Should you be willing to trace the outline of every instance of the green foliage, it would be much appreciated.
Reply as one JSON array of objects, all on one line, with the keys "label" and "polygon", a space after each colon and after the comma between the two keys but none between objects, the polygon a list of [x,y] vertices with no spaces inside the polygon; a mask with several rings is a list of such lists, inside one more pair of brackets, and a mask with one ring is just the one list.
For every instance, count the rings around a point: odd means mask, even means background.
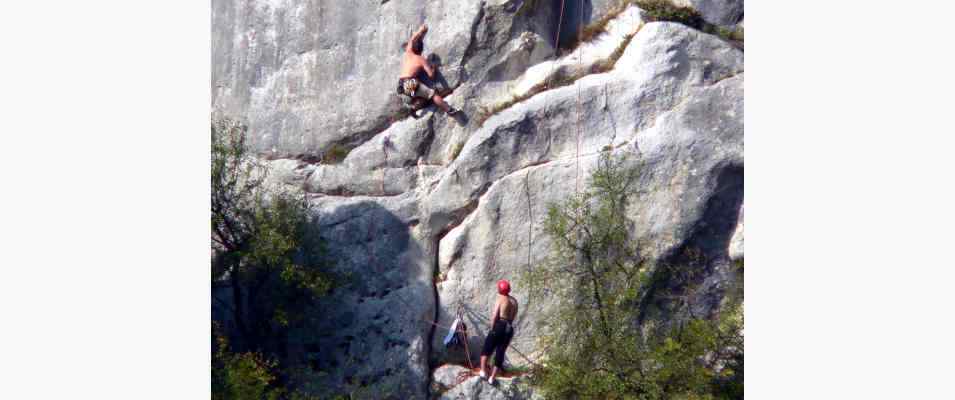
[{"label": "green foliage", "polygon": [[696,10],[691,7],[676,6],[667,0],[637,0],[633,3],[645,11],[643,15],[648,22],[663,21],[677,22],[695,29],[702,29],[706,24],[702,17]]},{"label": "green foliage", "polygon": [[341,144],[333,144],[327,149],[322,158],[323,163],[328,164],[338,164],[342,162],[348,155],[352,149]]},{"label": "green foliage", "polygon": [[233,353],[229,351],[228,340],[223,336],[214,334],[217,344],[217,348],[213,355],[212,382],[212,399],[217,400],[260,400],[264,399],[273,400],[279,399],[284,391],[274,386],[276,378],[273,372],[276,367],[276,362],[265,357],[260,353],[249,352],[241,353]]},{"label": "green foliage", "polygon": [[[482,106],[478,112],[477,123],[479,127],[490,117],[499,113],[542,92],[574,84],[578,80],[590,74],[603,73],[612,70],[616,63],[622,55],[636,34],[625,35],[623,40],[608,57],[593,64],[589,70],[582,70],[571,73],[566,68],[559,68],[542,82],[532,86],[525,94],[513,96],[506,100],[489,106]],[[600,29],[605,29],[606,21],[605,21]],[[591,37],[598,33],[590,32]],[[616,12],[615,17],[622,9]]]},{"label": "green foliage", "polygon": [[572,51],[578,47],[583,43],[591,41],[596,37],[606,32],[608,24],[626,10],[628,6],[632,4],[632,1],[624,1],[619,3],[608,11],[600,18],[580,28],[571,42],[563,46],[565,51]]},{"label": "green foliage", "polygon": [[633,222],[626,216],[640,167],[631,167],[625,158],[604,153],[590,179],[588,190],[563,202],[550,205],[544,227],[554,244],[552,256],[547,262],[524,274],[521,279],[529,289],[531,298],[547,297],[557,302],[548,315],[543,316],[542,345],[548,355],[546,366],[534,371],[534,382],[548,398],[605,399],[742,398],[742,364],[741,307],[738,320],[729,317],[729,313],[717,320],[691,319],[671,325],[637,324],[641,305],[648,301],[646,289],[658,276],[637,253],[638,244],[631,235]]},{"label": "green foliage", "polygon": [[[615,65],[622,55],[636,34],[637,33],[627,35],[621,43],[608,58],[599,61],[591,67],[591,73],[603,73],[612,70]],[[642,24],[638,30],[642,28]]]},{"label": "green foliage", "polygon": [[453,147],[451,152],[450,159],[452,161],[453,161],[458,157],[464,146],[464,142],[457,142]]},{"label": "green foliage", "polygon": [[547,77],[544,81],[533,86],[525,93],[517,96],[513,96],[507,100],[488,106],[482,106],[478,113],[477,123],[480,127],[492,116],[497,114],[516,104],[524,101],[536,95],[545,91],[571,85],[577,80],[587,75],[588,71],[580,71],[576,73],[569,73],[566,69],[560,68],[555,71],[555,73]]},{"label": "green foliage", "polygon": [[520,6],[516,13],[516,14],[521,15],[529,14],[537,11],[538,5],[543,3],[538,0],[525,0]]},{"label": "green foliage", "polygon": [[325,255],[325,249],[314,224],[310,220],[310,207],[303,193],[294,190],[273,188],[267,184],[268,168],[247,148],[245,127],[231,120],[216,120],[212,124],[211,174],[212,286],[228,289],[231,299],[215,299],[216,305],[229,311],[229,318],[235,327],[229,334],[234,355],[224,358],[221,366],[234,368],[243,385],[261,381],[265,376],[258,373],[263,366],[270,370],[278,367],[265,359],[281,363],[288,331],[303,322],[305,312],[315,299],[328,293],[334,284]]},{"label": "green foliage", "polygon": [[708,24],[702,30],[707,33],[716,35],[726,40],[742,42],[744,39],[744,34],[743,29],[731,29],[710,24]]},{"label": "green foliage", "polygon": [[742,42],[744,38],[742,29],[731,29],[712,24],[704,20],[701,14],[692,7],[687,7],[677,6],[673,4],[668,0],[629,0],[626,2],[635,4],[645,11],[643,15],[647,22],[662,21],[676,22],[701,31],[718,36],[726,40]]}]

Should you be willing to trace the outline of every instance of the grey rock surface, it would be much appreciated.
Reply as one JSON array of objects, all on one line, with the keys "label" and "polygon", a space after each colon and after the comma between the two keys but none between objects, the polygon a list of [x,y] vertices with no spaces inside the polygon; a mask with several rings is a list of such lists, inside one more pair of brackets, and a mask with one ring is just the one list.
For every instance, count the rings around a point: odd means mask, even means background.
[{"label": "grey rock surface", "polygon": [[[439,324],[449,325],[460,311],[470,326],[479,328],[470,347],[479,347],[487,330],[497,279],[517,280],[521,270],[545,261],[551,245],[541,227],[548,203],[563,199],[576,192],[578,160],[582,187],[600,152],[610,148],[616,153],[626,153],[643,166],[640,184],[644,191],[631,212],[636,223],[638,241],[651,244],[644,251],[647,258],[658,259],[674,252],[692,236],[716,190],[742,190],[742,186],[717,187],[721,174],[742,169],[742,52],[715,38],[673,23],[652,23],[641,30],[611,73],[586,77],[578,82],[582,98],[581,147],[577,158],[574,112],[576,91],[574,87],[550,90],[489,119],[484,128],[476,132],[431,194],[428,202],[434,230],[439,229],[459,211],[474,203],[474,210],[442,239],[439,246]],[[537,310],[551,306],[549,299],[528,299],[518,286],[513,294],[525,307],[519,316],[513,347],[532,359],[536,357]],[[461,361],[460,354],[446,354],[437,346],[431,355],[439,361]],[[512,352],[508,356],[511,364],[526,365],[528,361]]]},{"label": "grey rock surface", "polygon": [[[313,393],[351,393],[360,398],[449,398],[512,399],[530,397],[519,377],[492,387],[473,378],[452,387],[448,378],[458,372],[452,364],[431,371],[429,366],[464,362],[461,351],[446,351],[441,342],[447,327],[459,312],[469,325],[472,363],[484,340],[497,279],[511,279],[522,311],[506,366],[521,366],[546,356],[537,343],[537,314],[553,304],[546,299],[530,299],[518,284],[520,272],[542,262],[551,252],[542,224],[548,203],[562,200],[582,188],[601,152],[624,154],[642,166],[638,198],[630,211],[645,258],[668,262],[689,246],[701,247],[714,260],[701,268],[705,276],[693,304],[697,312],[708,313],[718,304],[728,280],[737,279],[728,268],[730,260],[742,257],[743,51],[718,38],[674,23],[643,23],[610,72],[588,75],[567,86],[547,90],[504,109],[480,123],[477,112],[504,98],[514,85],[529,78],[528,69],[552,57],[559,5],[544,1],[494,0],[458,2],[436,0],[380,1],[212,1],[212,113],[245,120],[255,147],[270,163],[274,182],[303,188],[308,194],[337,270],[350,277],[289,342],[290,351],[305,367],[294,380]],[[393,91],[402,44],[412,29],[424,21],[430,25],[424,50],[441,58],[441,72],[447,87],[456,89],[447,100],[464,111],[465,119],[456,121],[429,107],[421,119],[399,118]],[[617,7],[614,0],[585,1],[581,21],[594,21]],[[332,145],[347,148],[348,155],[334,165],[322,158]]]},{"label": "grey rock surface", "polygon": [[[212,2],[212,103],[217,112],[245,118],[250,126],[255,147],[275,158],[319,154],[335,143],[358,144],[383,130],[394,121],[398,106],[393,95],[403,44],[418,25],[428,23],[430,30],[425,40],[427,53],[433,53],[442,60],[440,84],[453,89],[466,79],[473,90],[493,90],[494,82],[510,71],[518,71],[550,54],[548,37],[552,29],[547,22],[555,10],[541,3],[536,10],[524,10],[524,1],[471,1],[465,2],[438,0],[378,1],[243,1],[217,0]],[[527,37],[511,39],[511,31],[527,31],[534,48],[522,47],[530,54],[502,52],[510,41],[527,42]]]},{"label": "grey rock surface", "polygon": [[734,260],[740,260],[744,258],[744,219],[743,206],[741,205],[739,213],[739,221],[737,226],[730,241],[730,246],[728,252],[730,259]]},{"label": "grey rock surface", "polygon": [[732,26],[742,21],[744,10],[744,4],[743,0],[673,0],[674,4],[691,7],[699,11],[703,18],[707,21],[716,25],[727,26]]},{"label": "grey rock surface", "polygon": [[520,382],[515,382],[516,379],[498,379],[494,386],[477,378],[471,378],[437,397],[437,399],[444,400],[537,400],[543,398],[539,395],[535,395],[532,389],[527,385]]},{"label": "grey rock surface", "polygon": [[326,196],[313,199],[316,220],[327,243],[329,255],[336,263],[336,271],[342,274],[342,285],[319,305],[321,312],[311,316],[307,325],[290,338],[290,347],[297,350],[296,357],[310,366],[296,377],[315,393],[343,392],[361,394],[370,391],[383,394],[383,398],[425,398],[427,394],[427,380],[430,375],[427,360],[430,325],[422,322],[433,319],[435,303],[432,281],[433,246],[417,227],[417,202],[412,192],[401,196],[380,198],[358,197],[346,198]]},{"label": "grey rock surface", "polygon": [[459,365],[447,364],[435,369],[432,373],[432,394],[443,392],[445,392],[461,383],[460,379],[466,379],[465,377],[472,375],[468,368]]},{"label": "grey rock surface", "polygon": [[475,399],[484,400],[533,400],[542,399],[541,395],[537,394],[527,382],[527,378],[523,376],[502,378],[498,377],[493,385],[482,379],[473,372],[469,372],[467,368],[457,365],[448,364],[434,369],[432,376],[432,399],[453,400]]}]

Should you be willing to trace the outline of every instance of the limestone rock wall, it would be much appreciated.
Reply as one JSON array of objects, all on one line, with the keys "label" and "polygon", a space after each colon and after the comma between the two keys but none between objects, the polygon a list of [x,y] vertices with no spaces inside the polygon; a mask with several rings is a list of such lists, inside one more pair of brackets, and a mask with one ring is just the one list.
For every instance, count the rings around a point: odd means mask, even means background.
[{"label": "limestone rock wall", "polygon": [[[542,226],[548,202],[562,200],[582,187],[601,152],[626,153],[642,165],[638,197],[630,210],[644,255],[654,261],[670,261],[688,246],[702,247],[711,261],[700,268],[705,277],[693,306],[703,314],[718,306],[726,283],[738,278],[729,271],[730,259],[742,259],[744,51],[721,39],[671,22],[645,23],[636,7],[617,14],[619,1],[565,1],[565,9],[583,10],[584,24],[610,14],[615,17],[607,32],[554,60],[560,1],[485,0],[481,1],[419,0],[294,1],[288,0],[212,0],[212,106],[214,115],[238,118],[248,124],[253,146],[272,165],[274,183],[304,188],[315,207],[315,223],[320,225],[339,270],[350,277],[290,341],[290,354],[303,365],[295,383],[315,393],[353,393],[360,398],[529,398],[526,391],[485,388],[476,378],[437,394],[431,390],[449,374],[444,369],[467,363],[460,351],[446,351],[441,343],[446,327],[460,311],[471,329],[472,362],[482,344],[498,278],[516,279],[521,270],[541,263],[551,250]],[[441,64],[439,83],[455,91],[447,99],[465,112],[457,121],[431,108],[418,120],[400,117],[394,89],[402,43],[421,22],[430,24],[424,51]],[[546,357],[536,343],[537,312],[550,306],[548,299],[531,299],[516,283],[513,292],[522,305],[513,347],[534,360]],[[703,1],[691,3],[715,23],[742,18],[742,1]],[[580,78],[516,102],[489,116],[481,113],[528,93],[528,89],[559,73]],[[349,151],[340,163],[331,163],[323,156],[335,145]],[[510,350],[507,365],[523,366],[528,362]],[[709,8],[736,17],[708,16]],[[600,73],[589,66],[600,64],[611,66]]]}]

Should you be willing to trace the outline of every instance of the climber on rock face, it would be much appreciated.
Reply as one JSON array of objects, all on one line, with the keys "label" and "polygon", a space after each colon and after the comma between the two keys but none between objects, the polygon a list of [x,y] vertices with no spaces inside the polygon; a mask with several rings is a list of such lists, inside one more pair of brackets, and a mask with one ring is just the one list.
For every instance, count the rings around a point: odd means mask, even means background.
[{"label": "climber on rock face", "polygon": [[427,31],[427,26],[423,24],[412,36],[405,47],[405,51],[403,56],[399,78],[398,92],[415,100],[419,99],[424,101],[431,100],[439,107],[451,116],[458,112],[458,111],[446,103],[441,95],[438,95],[435,90],[427,86],[418,79],[419,73],[423,70],[429,78],[434,78],[434,69],[426,59],[421,56],[423,47],[422,38]]},{"label": "climber on rock face", "polygon": [[[510,285],[507,280],[499,280],[498,285],[498,296],[492,312],[491,323],[491,329],[486,338],[481,354],[480,362],[481,366],[480,376],[482,379],[487,378],[492,385],[497,374],[503,367],[504,356],[514,334],[513,324],[518,312],[518,303],[516,299],[509,295]],[[488,355],[495,353],[494,367],[489,377],[486,373]]]}]

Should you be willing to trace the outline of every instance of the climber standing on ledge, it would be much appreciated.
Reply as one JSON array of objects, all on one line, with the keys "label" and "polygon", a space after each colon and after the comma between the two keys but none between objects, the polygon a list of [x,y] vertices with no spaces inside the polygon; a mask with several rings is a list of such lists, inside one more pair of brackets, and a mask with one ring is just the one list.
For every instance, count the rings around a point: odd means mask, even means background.
[{"label": "climber standing on ledge", "polygon": [[453,115],[459,111],[446,104],[442,96],[438,95],[434,89],[427,86],[418,79],[419,73],[423,70],[429,78],[434,78],[434,69],[421,54],[423,49],[422,37],[427,31],[427,26],[423,24],[412,36],[405,47],[405,51],[403,56],[399,78],[398,88],[398,92],[413,99],[431,100],[449,115]]},{"label": "climber standing on ledge", "polygon": [[[503,367],[504,356],[514,334],[513,324],[518,312],[518,303],[516,299],[509,295],[510,285],[507,280],[500,280],[497,285],[499,293],[492,312],[491,323],[491,329],[487,336],[481,353],[480,364],[481,368],[480,375],[482,379],[487,378],[489,384],[493,384],[497,374]],[[489,377],[486,375],[487,359],[491,352],[495,353],[494,367]]]}]

